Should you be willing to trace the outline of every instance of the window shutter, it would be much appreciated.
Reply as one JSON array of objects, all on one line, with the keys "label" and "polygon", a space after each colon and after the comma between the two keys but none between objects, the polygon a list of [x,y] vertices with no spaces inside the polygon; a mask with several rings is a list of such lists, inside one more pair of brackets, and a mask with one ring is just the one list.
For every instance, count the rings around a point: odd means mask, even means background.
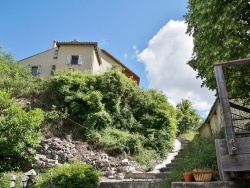
[{"label": "window shutter", "polygon": [[54,56],[52,57],[57,58],[58,56],[58,50],[55,50],[54,52]]},{"label": "window shutter", "polygon": [[67,55],[67,59],[66,64],[71,64],[71,55]]},{"label": "window shutter", "polygon": [[27,68],[29,69],[27,70],[31,72],[32,69],[30,68],[32,68],[30,64],[28,64]]},{"label": "window shutter", "polygon": [[78,60],[78,64],[82,64],[82,62],[83,56],[81,55],[79,55]]},{"label": "window shutter", "polygon": [[42,66],[40,65],[39,65],[37,70],[37,74],[41,74],[42,70]]}]

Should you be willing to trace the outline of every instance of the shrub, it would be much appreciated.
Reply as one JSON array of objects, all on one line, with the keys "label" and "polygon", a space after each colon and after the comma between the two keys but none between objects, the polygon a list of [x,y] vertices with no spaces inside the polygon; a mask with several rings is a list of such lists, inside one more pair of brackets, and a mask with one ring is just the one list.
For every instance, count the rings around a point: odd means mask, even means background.
[{"label": "shrub", "polygon": [[127,131],[122,131],[117,129],[107,128],[99,133],[95,132],[91,132],[87,137],[89,141],[93,143],[96,147],[99,147],[103,149],[112,154],[127,154],[133,156],[137,155],[143,151],[143,147],[142,146],[145,139],[142,135],[138,134],[131,134]]},{"label": "shrub", "polygon": [[97,171],[91,166],[87,164],[79,162],[75,162],[71,164],[66,164],[54,167],[49,170],[45,173],[44,174],[40,174],[38,178],[35,180],[34,184],[34,188],[48,188],[46,187],[53,188],[97,188],[100,186],[98,185],[100,173]]},{"label": "shrub", "polygon": [[5,91],[0,91],[0,172],[18,169],[24,161],[30,161],[35,153],[34,147],[38,145],[41,136],[40,125],[43,118],[43,112],[39,109],[30,110],[26,111],[22,109],[19,104],[15,103],[15,100],[10,97],[11,94]]},{"label": "shrub", "polygon": [[[35,77],[31,75],[27,68],[20,65],[16,62],[14,60],[8,61],[4,59],[3,61],[0,57],[0,88],[1,90],[5,89],[6,90],[12,91],[12,95],[16,97],[30,97],[30,94],[33,95],[39,94],[40,88],[39,90],[39,85],[42,81],[43,80],[39,77]],[[1,51],[1,47],[0,50]],[[1,52],[0,53],[1,56]]]},{"label": "shrub", "polygon": [[[68,113],[68,117],[82,126],[84,131],[80,131],[82,137],[87,136],[87,140],[107,151],[114,154],[126,154],[134,156],[139,155],[147,150],[150,155],[155,153],[160,157],[164,157],[166,153],[170,150],[177,131],[176,110],[167,100],[165,95],[155,90],[151,90],[145,91],[139,87],[133,80],[128,78],[123,74],[116,70],[112,70],[101,74],[82,73],[78,71],[68,71],[64,70],[56,73],[45,83],[46,87],[43,95],[48,97],[43,101],[51,106],[55,106],[55,112],[63,112],[62,109]],[[64,126],[68,123],[64,121]],[[73,129],[78,128],[75,125]]]},{"label": "shrub", "polygon": [[11,183],[12,181],[11,182],[11,177],[12,175],[16,176],[16,180],[14,182],[14,187],[12,184],[11,188],[20,188],[22,184],[22,180],[21,176],[24,174],[21,172],[17,172],[15,173],[11,172],[7,172],[5,173],[1,173],[0,176],[0,188],[10,188]]},{"label": "shrub", "polygon": [[11,179],[10,175],[6,173],[2,173],[1,175],[0,173],[0,179],[1,185],[0,183],[0,188],[9,188],[10,187]]}]

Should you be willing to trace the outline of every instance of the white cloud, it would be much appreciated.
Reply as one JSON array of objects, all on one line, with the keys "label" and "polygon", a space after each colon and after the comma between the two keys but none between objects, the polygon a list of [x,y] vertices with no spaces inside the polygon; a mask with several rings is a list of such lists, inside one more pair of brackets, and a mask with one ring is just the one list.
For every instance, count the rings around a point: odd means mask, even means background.
[{"label": "white cloud", "polygon": [[194,106],[198,111],[207,113],[210,109],[215,99],[214,92],[210,91],[205,88],[201,88],[202,81],[196,78],[196,73],[191,67],[186,64],[191,57],[193,45],[193,41],[191,37],[185,34],[187,25],[182,21],[176,21],[170,20],[149,42],[147,48],[140,52],[138,50],[135,45],[133,48],[137,56],[138,60],[144,63],[148,80],[149,80],[149,88],[155,88],[161,91],[166,94],[169,99],[174,105],[179,102],[183,99],[181,98],[188,99],[193,102]]}]

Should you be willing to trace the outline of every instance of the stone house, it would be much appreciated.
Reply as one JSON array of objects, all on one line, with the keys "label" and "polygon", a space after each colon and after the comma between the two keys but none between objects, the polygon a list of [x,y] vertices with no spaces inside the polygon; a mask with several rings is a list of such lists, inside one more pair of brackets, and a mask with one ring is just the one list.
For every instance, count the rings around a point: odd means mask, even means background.
[{"label": "stone house", "polygon": [[33,75],[40,75],[46,78],[51,76],[55,70],[61,70],[66,68],[70,68],[74,70],[79,70],[83,72],[86,71],[90,71],[94,73],[101,73],[106,71],[113,65],[118,65],[122,68],[122,72],[128,77],[132,77],[134,81],[135,81],[139,84],[140,79],[138,75],[137,75],[132,71],[104,49],[100,49],[97,42],[81,42],[74,40],[70,42],[59,42],[54,40],[52,44],[52,48],[47,50],[31,56],[18,61],[19,65],[23,65],[28,67]]}]

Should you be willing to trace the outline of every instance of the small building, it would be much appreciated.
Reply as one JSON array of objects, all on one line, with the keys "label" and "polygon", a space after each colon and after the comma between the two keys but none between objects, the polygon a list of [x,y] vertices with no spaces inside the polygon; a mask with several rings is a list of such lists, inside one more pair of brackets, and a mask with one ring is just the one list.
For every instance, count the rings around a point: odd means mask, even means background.
[{"label": "small building", "polygon": [[[204,138],[207,138],[225,131],[224,129],[224,125],[223,121],[221,108],[220,103],[218,98],[217,97],[207,117],[203,123],[198,129],[199,135]],[[249,135],[250,127],[250,121],[249,123],[250,116],[249,118],[250,112],[250,108],[249,106],[245,106],[238,100],[237,102],[233,100],[229,101],[230,106],[230,110],[232,114],[232,121],[234,125],[234,129],[236,134],[242,134],[242,132],[247,132]]]},{"label": "small building", "polygon": [[212,107],[211,108],[209,113],[203,124],[198,129],[199,135],[204,138],[213,137],[211,136],[217,134],[221,132],[223,128],[222,117],[219,100],[217,97]]},{"label": "small building", "polygon": [[122,68],[122,72],[128,77],[130,77],[139,84],[140,79],[138,75],[137,75],[132,71],[104,49],[100,49],[97,42],[80,42],[76,40],[69,42],[59,42],[54,40],[52,44],[52,48],[42,52],[23,59],[18,61],[19,64],[28,67],[33,75],[40,75],[44,77],[44,78],[48,78],[52,75],[55,70],[61,70],[67,68],[84,72],[86,71],[90,71],[94,73],[101,73],[106,71],[113,65],[118,65]]}]

